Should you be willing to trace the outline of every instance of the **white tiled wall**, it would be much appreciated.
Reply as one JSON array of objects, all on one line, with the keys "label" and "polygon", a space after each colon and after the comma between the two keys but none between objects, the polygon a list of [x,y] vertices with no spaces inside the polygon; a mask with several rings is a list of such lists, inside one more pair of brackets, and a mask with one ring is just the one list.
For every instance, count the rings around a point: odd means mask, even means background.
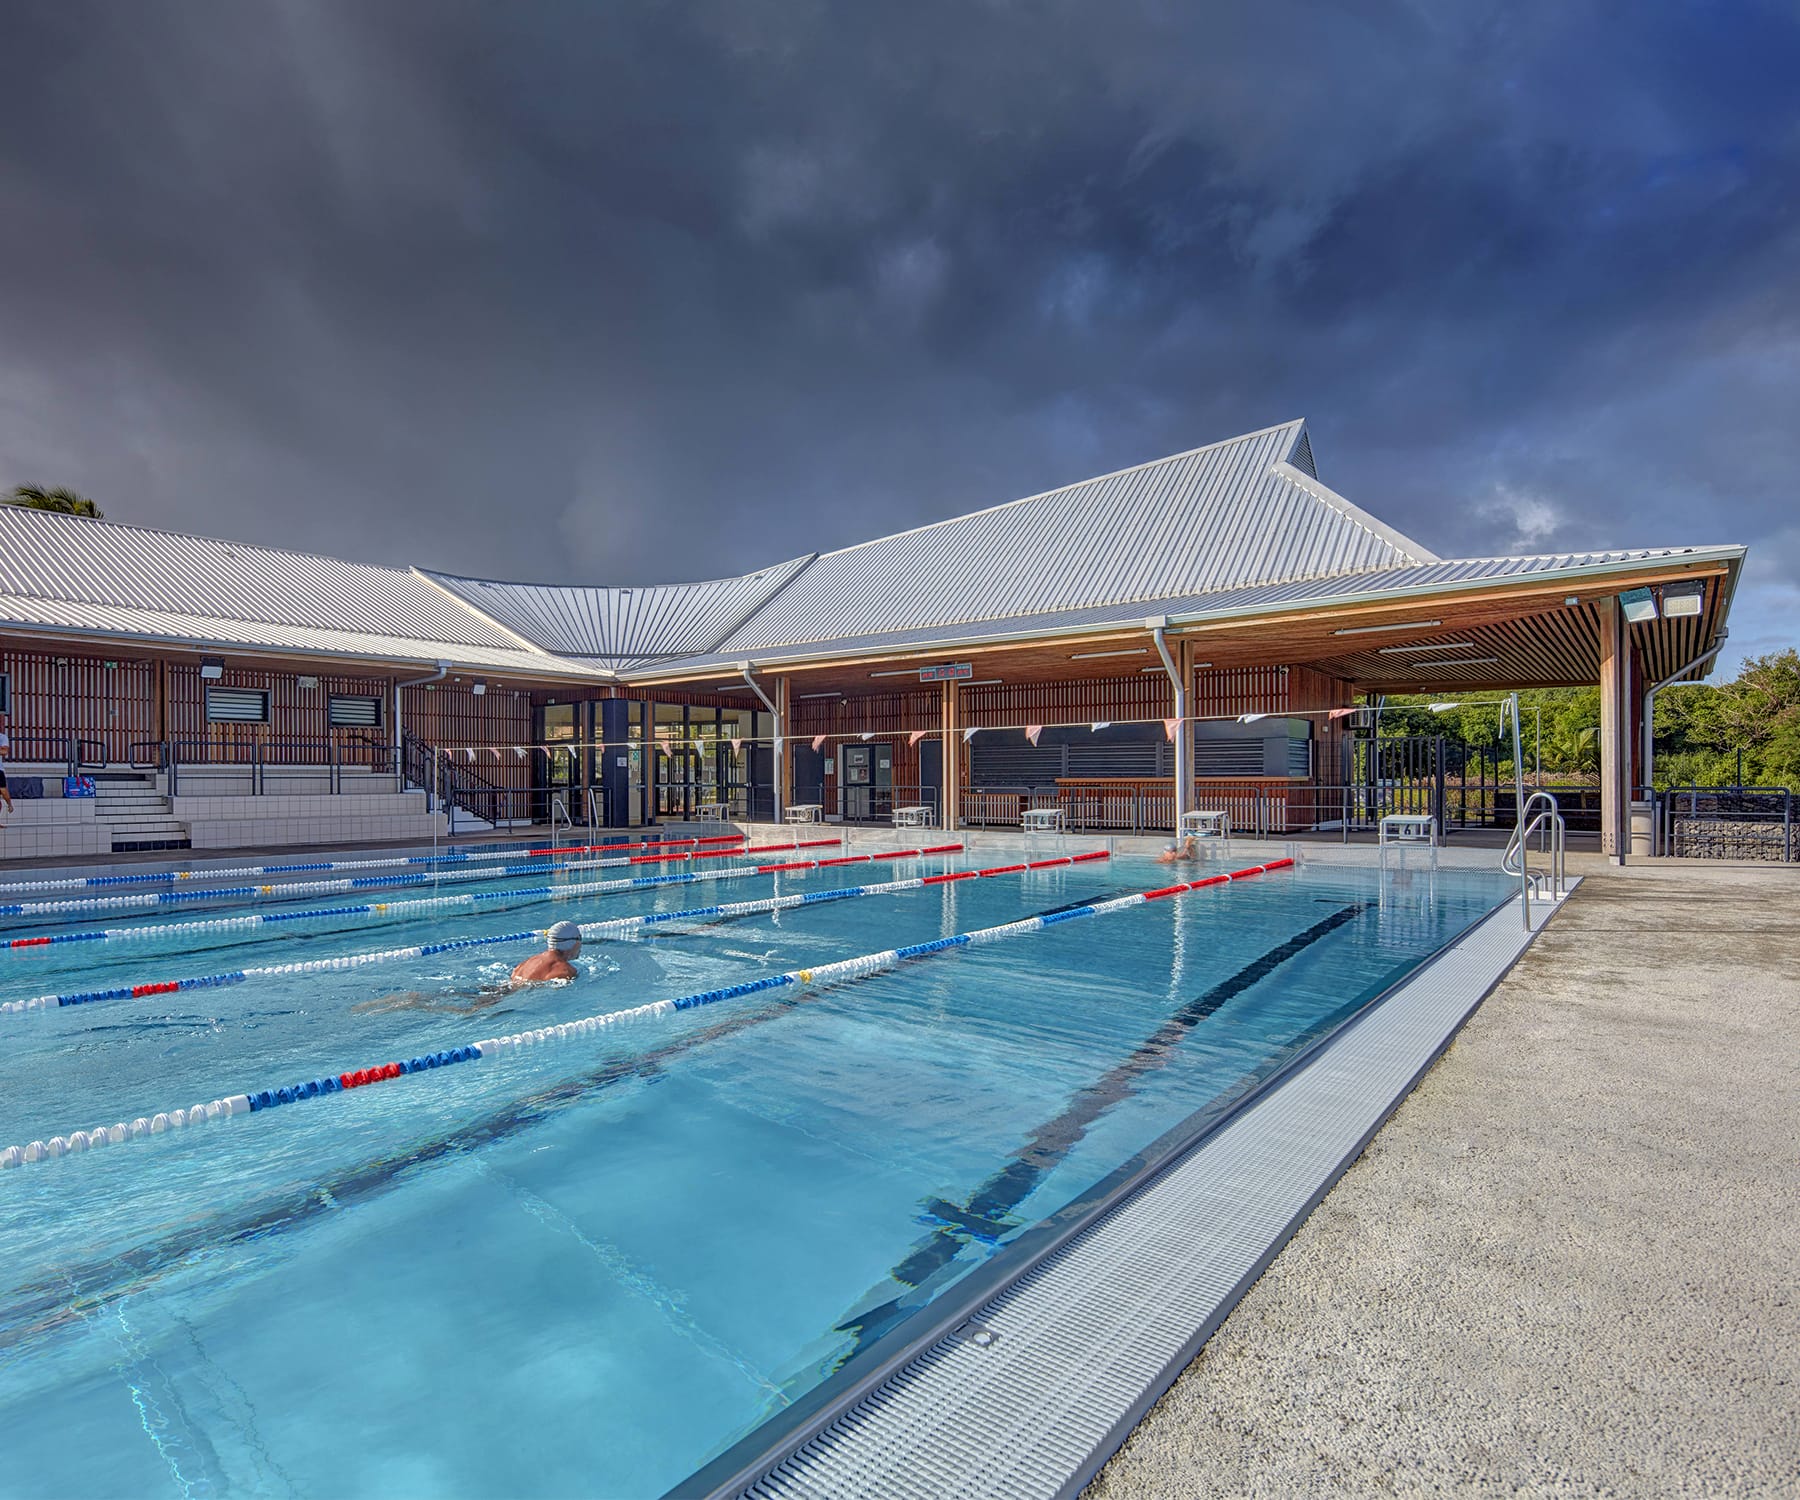
[{"label": "white tiled wall", "polygon": [[0,860],[19,860],[111,852],[111,834],[95,820],[95,801],[85,798],[70,799],[55,796],[38,799],[17,799],[11,816],[0,830]]}]

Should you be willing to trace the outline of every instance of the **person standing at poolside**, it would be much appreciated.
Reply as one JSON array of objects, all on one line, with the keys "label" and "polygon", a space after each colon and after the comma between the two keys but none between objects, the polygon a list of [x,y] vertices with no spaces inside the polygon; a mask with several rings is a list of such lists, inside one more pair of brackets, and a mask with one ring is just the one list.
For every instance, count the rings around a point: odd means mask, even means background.
[{"label": "person standing at poolside", "polygon": [[571,961],[580,955],[582,940],[580,929],[574,922],[558,921],[547,931],[547,950],[524,961],[513,970],[510,982],[515,986],[530,983],[576,979],[579,973]]},{"label": "person standing at poolside", "polygon": [[13,811],[13,801],[7,783],[4,767],[4,761],[10,748],[10,739],[7,730],[7,721],[4,715],[0,715],[0,803],[3,803],[6,814],[10,816]]}]

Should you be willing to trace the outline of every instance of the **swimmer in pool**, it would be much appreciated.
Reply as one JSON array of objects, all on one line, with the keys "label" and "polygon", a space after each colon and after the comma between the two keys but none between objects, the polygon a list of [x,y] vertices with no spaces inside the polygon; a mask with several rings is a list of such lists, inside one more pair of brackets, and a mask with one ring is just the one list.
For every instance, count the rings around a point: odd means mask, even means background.
[{"label": "swimmer in pool", "polygon": [[352,1013],[366,1013],[408,1009],[443,1011],[458,1014],[470,1014],[490,1007],[527,984],[575,979],[579,973],[571,961],[580,954],[582,943],[580,931],[574,922],[562,921],[549,928],[546,950],[524,961],[515,968],[507,984],[499,987],[486,987],[471,997],[432,995],[416,991],[395,993],[352,1006]]},{"label": "swimmer in pool", "polygon": [[1199,861],[1200,856],[1197,838],[1192,834],[1187,834],[1174,843],[1168,844],[1156,862],[1164,864],[1179,862]]},{"label": "swimmer in pool", "polygon": [[511,980],[512,986],[549,981],[570,980],[577,978],[578,972],[571,961],[580,955],[582,940],[580,929],[575,923],[566,920],[555,923],[547,932],[547,947],[545,951],[524,961],[513,970]]}]

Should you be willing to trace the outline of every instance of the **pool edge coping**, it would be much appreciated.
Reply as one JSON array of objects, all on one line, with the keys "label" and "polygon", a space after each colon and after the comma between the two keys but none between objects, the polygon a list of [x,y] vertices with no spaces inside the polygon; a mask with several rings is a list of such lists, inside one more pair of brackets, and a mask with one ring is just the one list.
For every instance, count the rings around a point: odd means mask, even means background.
[{"label": "pool edge coping", "polygon": [[[1216,1111],[1202,1110],[1166,1132],[1066,1207],[1020,1237],[1018,1256],[1000,1256],[945,1293],[941,1309],[887,1353],[872,1348],[870,1362],[844,1384],[828,1379],[666,1491],[663,1500],[727,1500],[735,1496],[820,1493],[783,1471],[844,1419],[879,1400],[884,1387],[946,1346],[960,1344],[983,1311],[1003,1301],[1055,1257],[1142,1202],[1152,1188],[1189,1166],[1235,1122],[1289,1090],[1379,1013],[1387,1012],[1451,956],[1492,940],[1506,920],[1519,921],[1519,899],[1515,894],[1452,938],[1346,1019]],[[1338,1155],[1245,1270],[1066,1476],[1044,1495],[1079,1495],[1174,1381],[1438,1060],[1565,903],[1547,901],[1529,931],[1520,922],[1495,969],[1456,997],[1454,1015],[1352,1145]],[[972,1451],[967,1471],[979,1469]]]}]

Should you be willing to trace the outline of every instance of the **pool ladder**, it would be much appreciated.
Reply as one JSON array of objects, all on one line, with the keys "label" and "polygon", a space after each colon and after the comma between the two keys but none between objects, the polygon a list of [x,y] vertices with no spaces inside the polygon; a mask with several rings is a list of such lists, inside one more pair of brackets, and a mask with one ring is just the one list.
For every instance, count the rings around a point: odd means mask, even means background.
[{"label": "pool ladder", "polygon": [[[1522,915],[1525,927],[1531,929],[1531,902],[1533,898],[1559,900],[1566,894],[1566,825],[1554,795],[1541,790],[1533,793],[1521,806],[1519,819],[1503,853],[1502,869],[1520,879]],[[1529,858],[1531,840],[1534,834],[1538,837],[1540,851],[1549,855],[1549,868],[1533,868]]]}]

